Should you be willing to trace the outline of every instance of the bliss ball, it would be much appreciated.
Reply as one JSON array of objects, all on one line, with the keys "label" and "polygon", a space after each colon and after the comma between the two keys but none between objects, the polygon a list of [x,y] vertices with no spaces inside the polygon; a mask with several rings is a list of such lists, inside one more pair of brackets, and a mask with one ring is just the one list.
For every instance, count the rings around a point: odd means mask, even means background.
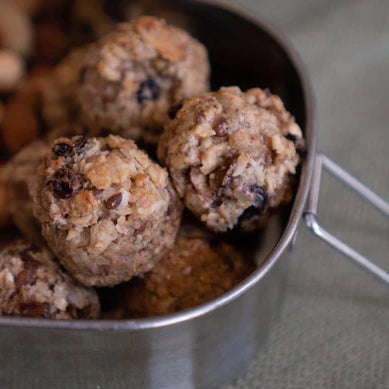
[{"label": "bliss ball", "polygon": [[81,82],[83,69],[82,64],[84,60],[93,46],[90,45],[79,48],[73,49],[59,64],[55,66],[49,77],[43,90],[42,115],[49,131],[63,125],[66,125],[71,122],[79,122],[79,105],[77,100],[78,92]]},{"label": "bliss ball", "polygon": [[187,101],[166,126],[165,131],[159,142],[158,155],[161,162],[167,166],[175,188],[187,207],[212,230],[221,232],[238,227],[244,230],[254,230],[262,224],[270,212],[289,202],[293,196],[291,182],[300,160],[298,150],[303,144],[302,132],[292,116],[285,109],[279,97],[258,88],[243,92],[237,87],[222,88],[218,92],[206,93]]},{"label": "bliss ball", "polygon": [[115,30],[102,38],[91,51],[86,59],[79,96],[83,122],[93,134],[98,134],[108,129],[124,137],[143,141],[150,144],[156,144],[165,124],[169,119],[169,108],[180,103],[183,99],[194,96],[208,90],[209,66],[207,52],[204,46],[182,30],[154,17],[142,17],[130,23],[119,24]]},{"label": "bliss ball", "polygon": [[19,316],[56,319],[90,319],[99,317],[100,306],[97,294],[93,289],[87,288],[70,278],[58,265],[47,250],[35,248],[25,241],[20,239],[10,243],[0,251],[0,315]]},{"label": "bliss ball", "polygon": [[38,167],[49,151],[49,147],[44,141],[36,140],[17,153],[7,164],[5,170],[7,181],[7,186],[9,202],[8,205],[14,223],[22,233],[27,240],[32,243],[41,246],[43,242],[40,231],[40,227],[33,215],[32,198],[29,189],[30,183],[37,179],[37,171]]},{"label": "bliss ball", "polygon": [[135,279],[126,286],[124,291],[125,299],[124,316],[133,317],[146,317],[172,313],[199,305],[212,299],[222,294],[237,284],[249,275],[255,268],[254,264],[243,256],[236,248],[226,243],[220,243],[216,244],[204,238],[192,238],[179,236],[174,247],[151,272],[141,279]]},{"label": "bliss ball", "polygon": [[72,276],[87,286],[111,286],[128,280],[135,275],[140,275],[152,269],[160,259],[173,244],[181,218],[182,206],[169,180],[167,171],[152,161],[143,151],[139,150],[133,141],[111,135],[106,138],[86,138],[82,136],[57,139],[49,155],[38,171],[38,178],[32,188],[34,213],[41,226],[42,233],[49,246]]}]

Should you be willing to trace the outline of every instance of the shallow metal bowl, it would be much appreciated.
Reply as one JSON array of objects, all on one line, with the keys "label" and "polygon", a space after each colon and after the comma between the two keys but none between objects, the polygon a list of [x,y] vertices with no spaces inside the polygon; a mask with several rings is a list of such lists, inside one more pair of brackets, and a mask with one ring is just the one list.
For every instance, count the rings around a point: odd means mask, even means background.
[{"label": "shallow metal bowl", "polygon": [[281,97],[302,128],[308,143],[308,151],[301,170],[297,192],[292,206],[283,215],[273,218],[265,230],[245,239],[258,265],[254,273],[233,289],[213,301],[180,313],[148,319],[134,320],[54,321],[39,319],[0,317],[0,387],[5,388],[122,388],[156,388],[160,389],[199,388],[218,388],[238,375],[258,351],[265,339],[282,301],[284,279],[287,273],[287,262],[283,257],[301,219],[309,188],[313,168],[316,138],[314,129],[312,100],[306,75],[296,55],[284,39],[251,15],[218,1],[163,1],[173,18],[179,20],[200,40],[207,46],[212,64],[212,88],[231,85],[237,85],[244,89],[257,86],[267,88]]}]

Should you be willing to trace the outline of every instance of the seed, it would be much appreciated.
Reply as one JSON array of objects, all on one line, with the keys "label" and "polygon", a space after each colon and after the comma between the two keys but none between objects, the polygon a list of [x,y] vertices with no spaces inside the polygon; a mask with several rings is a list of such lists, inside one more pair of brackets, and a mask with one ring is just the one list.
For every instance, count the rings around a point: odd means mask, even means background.
[{"label": "seed", "polygon": [[105,201],[105,207],[109,210],[113,210],[117,208],[120,204],[122,200],[122,193],[117,193]]}]

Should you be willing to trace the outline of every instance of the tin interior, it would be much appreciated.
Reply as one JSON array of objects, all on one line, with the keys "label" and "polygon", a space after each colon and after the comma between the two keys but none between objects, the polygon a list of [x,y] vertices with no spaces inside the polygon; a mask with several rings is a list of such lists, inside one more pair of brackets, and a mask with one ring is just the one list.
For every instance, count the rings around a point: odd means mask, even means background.
[{"label": "tin interior", "polygon": [[315,136],[313,130],[312,100],[307,80],[299,60],[296,55],[286,43],[260,21],[219,1],[179,0],[168,0],[163,2],[164,9],[157,6],[150,9],[150,13],[160,16],[188,30],[208,48],[212,70],[211,83],[213,91],[222,86],[236,85],[245,90],[252,87],[269,88],[271,92],[280,96],[284,102],[287,109],[294,114],[306,137],[308,144],[308,151],[301,170],[295,199],[292,205],[280,214],[272,218],[264,230],[244,237],[235,237],[257,264],[257,270],[242,283],[218,298],[200,306],[174,314],[147,319],[125,320],[95,320],[59,321],[43,319],[0,317],[0,326],[15,326],[49,328],[84,329],[119,329],[134,330],[164,326],[184,321],[199,316],[226,304],[243,293],[262,278],[274,264],[290,242],[300,220],[307,195],[312,172],[315,149]]}]

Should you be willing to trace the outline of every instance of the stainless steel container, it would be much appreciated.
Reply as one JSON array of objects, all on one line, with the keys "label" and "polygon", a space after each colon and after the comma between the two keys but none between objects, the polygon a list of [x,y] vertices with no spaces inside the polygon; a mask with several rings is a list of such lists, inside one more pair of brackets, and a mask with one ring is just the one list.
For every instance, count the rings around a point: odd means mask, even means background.
[{"label": "stainless steel container", "polygon": [[[312,98],[307,78],[299,59],[285,40],[254,17],[219,1],[180,0],[163,2],[184,25],[208,47],[212,64],[212,87],[215,89],[223,85],[238,85],[244,89],[253,86],[268,87],[272,92],[280,95],[302,128],[308,143],[308,151],[302,167],[296,196],[293,205],[282,215],[271,220],[265,231],[251,236],[249,242],[250,250],[259,267],[249,278],[221,297],[195,308],[175,314],[151,319],[116,321],[54,321],[39,319],[0,317],[0,388],[151,388],[156,389],[219,388],[242,372],[254,355],[258,353],[281,305],[287,270],[286,254],[304,212],[314,168],[316,175],[306,217],[308,225],[320,236],[320,230],[316,220],[316,208],[321,166],[334,167],[324,156],[316,156],[316,139]],[[372,193],[366,191],[365,196],[384,212],[388,211],[388,205],[379,198],[371,199]],[[372,272],[384,279],[387,274],[380,269],[371,268]],[[346,174],[342,171],[333,171],[339,176]],[[359,264],[375,267],[371,262]],[[368,188],[357,187],[359,192]]]}]

